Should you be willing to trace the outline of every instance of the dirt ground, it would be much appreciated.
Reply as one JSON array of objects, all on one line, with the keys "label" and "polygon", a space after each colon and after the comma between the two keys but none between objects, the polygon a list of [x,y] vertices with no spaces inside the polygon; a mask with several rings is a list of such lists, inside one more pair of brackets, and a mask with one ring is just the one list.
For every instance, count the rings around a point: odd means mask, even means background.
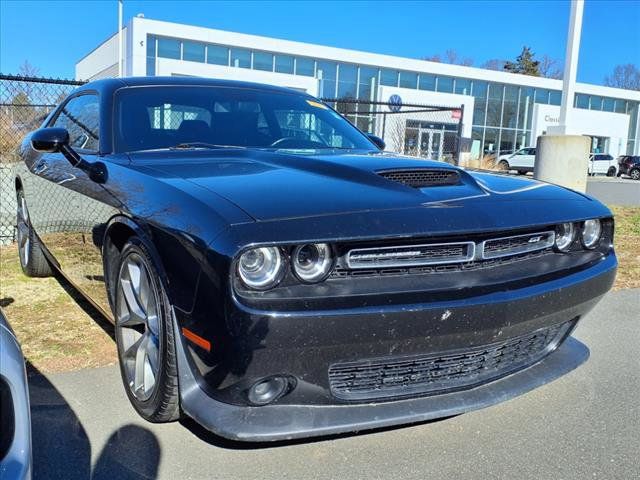
[{"label": "dirt ground", "polygon": [[[20,340],[25,357],[36,368],[45,374],[108,365],[117,361],[112,325],[67,283],[61,278],[26,278],[20,269],[16,245],[0,247],[0,304]],[[640,288],[640,207],[611,207],[615,214],[616,225],[615,244],[620,264],[614,289]]]}]

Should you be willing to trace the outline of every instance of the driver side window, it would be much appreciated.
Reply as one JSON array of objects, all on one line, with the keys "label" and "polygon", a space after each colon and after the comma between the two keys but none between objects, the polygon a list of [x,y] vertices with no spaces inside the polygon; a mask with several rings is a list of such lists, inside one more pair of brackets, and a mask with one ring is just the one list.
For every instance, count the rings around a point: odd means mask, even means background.
[{"label": "driver side window", "polygon": [[278,123],[283,137],[288,137],[321,144],[325,146],[337,148],[353,148],[352,143],[339,133],[329,124],[314,114],[307,111],[299,110],[275,110],[273,113]]},{"label": "driver side window", "polygon": [[62,108],[51,126],[56,127],[65,128],[69,133],[69,138],[70,144],[73,148],[81,150],[95,151],[99,151],[99,103],[97,94],[84,94],[70,99]]}]

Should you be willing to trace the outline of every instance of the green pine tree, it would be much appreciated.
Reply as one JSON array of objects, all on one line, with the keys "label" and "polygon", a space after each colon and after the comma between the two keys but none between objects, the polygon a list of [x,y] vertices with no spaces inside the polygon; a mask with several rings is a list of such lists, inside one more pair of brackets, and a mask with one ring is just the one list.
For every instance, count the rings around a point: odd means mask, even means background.
[{"label": "green pine tree", "polygon": [[524,46],[520,55],[517,57],[515,62],[507,61],[504,65],[504,70],[508,72],[534,76],[540,76],[539,66],[540,62],[534,59],[534,55],[529,47]]}]

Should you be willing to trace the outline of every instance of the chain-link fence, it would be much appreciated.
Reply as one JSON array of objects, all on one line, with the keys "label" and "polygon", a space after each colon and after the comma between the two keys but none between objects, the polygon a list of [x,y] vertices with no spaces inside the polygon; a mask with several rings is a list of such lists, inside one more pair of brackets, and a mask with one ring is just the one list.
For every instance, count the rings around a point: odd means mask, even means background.
[{"label": "chain-link fence", "polygon": [[0,244],[12,243],[15,237],[15,193],[13,173],[18,158],[17,151],[22,140],[27,133],[37,128],[55,106],[59,103],[75,88],[83,83],[78,81],[7,75],[0,75]]},{"label": "chain-link fence", "polygon": [[386,142],[386,150],[422,158],[444,161],[455,164],[459,163],[462,141],[462,130],[464,109],[462,105],[458,107],[402,103],[399,96],[392,96],[389,102],[366,101],[351,99],[324,98],[323,101],[331,105],[362,131],[377,135]]}]

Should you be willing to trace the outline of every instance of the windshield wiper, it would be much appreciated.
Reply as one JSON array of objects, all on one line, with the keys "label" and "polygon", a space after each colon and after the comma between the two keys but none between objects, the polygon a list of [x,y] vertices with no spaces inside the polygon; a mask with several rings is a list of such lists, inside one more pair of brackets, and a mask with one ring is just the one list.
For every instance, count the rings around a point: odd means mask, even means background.
[{"label": "windshield wiper", "polygon": [[212,144],[204,142],[183,142],[185,143],[180,143],[174,146],[170,147],[170,149],[190,149],[194,148],[213,149],[227,149],[231,148],[238,149],[247,149],[243,146],[234,145],[230,145]]}]

